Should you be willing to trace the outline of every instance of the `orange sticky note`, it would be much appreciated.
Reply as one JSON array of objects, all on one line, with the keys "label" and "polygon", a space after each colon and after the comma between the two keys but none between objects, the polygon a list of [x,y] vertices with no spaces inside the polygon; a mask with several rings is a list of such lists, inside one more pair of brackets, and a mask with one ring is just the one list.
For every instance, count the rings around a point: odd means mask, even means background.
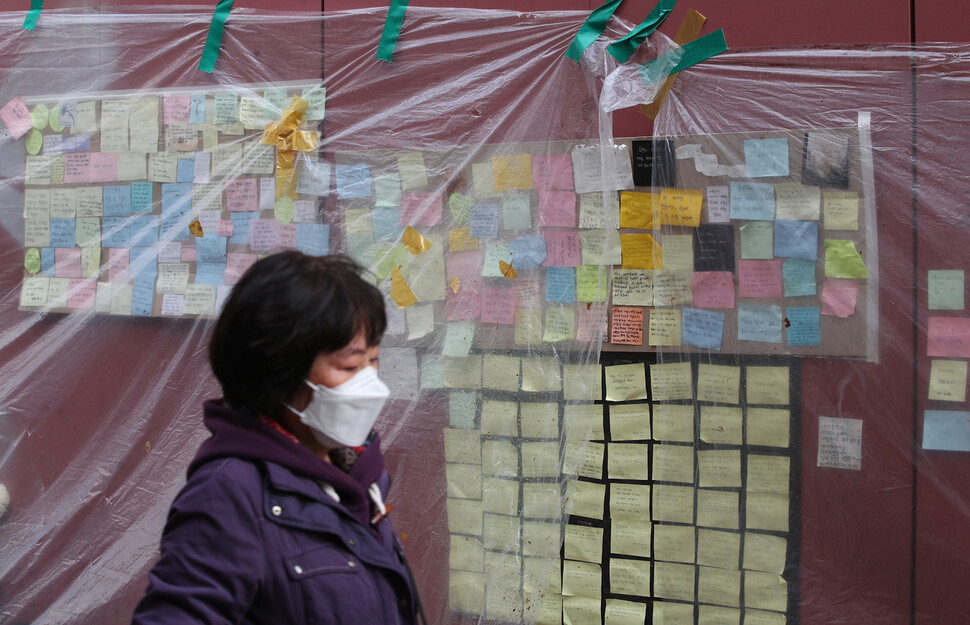
[{"label": "orange sticky note", "polygon": [[478,240],[471,237],[470,232],[470,227],[452,229],[449,234],[449,247],[451,252],[456,252],[472,250],[477,250],[479,246]]},{"label": "orange sticky note", "polygon": [[519,155],[497,156],[491,158],[495,190],[499,192],[515,190],[528,190],[533,188],[533,180],[531,162],[531,157],[528,153]]},{"label": "orange sticky note", "polygon": [[663,268],[662,257],[662,248],[650,234],[621,234],[622,268],[627,269],[657,270]]},{"label": "orange sticky note", "polygon": [[611,344],[643,345],[644,308],[616,306],[612,308],[612,318],[610,338]]},{"label": "orange sticky note", "polygon": [[656,214],[660,204],[660,195],[651,193],[627,191],[620,191],[620,227],[652,230],[657,222]]},{"label": "orange sticky note", "polygon": [[660,195],[660,223],[667,225],[694,227],[700,226],[700,216],[703,203],[704,192],[699,190],[687,190],[663,188]]}]

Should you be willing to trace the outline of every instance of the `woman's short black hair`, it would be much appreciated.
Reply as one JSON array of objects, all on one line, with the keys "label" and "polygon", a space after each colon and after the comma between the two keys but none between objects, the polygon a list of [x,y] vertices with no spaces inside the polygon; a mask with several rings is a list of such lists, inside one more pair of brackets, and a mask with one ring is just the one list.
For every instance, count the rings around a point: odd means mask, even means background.
[{"label": "woman's short black hair", "polygon": [[278,419],[283,403],[288,401],[303,383],[317,355],[337,351],[347,345],[362,331],[369,346],[378,345],[386,328],[385,302],[381,291],[363,278],[364,268],[345,256],[310,256],[297,251],[286,251],[260,259],[242,277],[233,289],[215,326],[209,347],[209,358],[214,374],[222,386],[225,399],[232,407],[254,415],[261,414]]}]

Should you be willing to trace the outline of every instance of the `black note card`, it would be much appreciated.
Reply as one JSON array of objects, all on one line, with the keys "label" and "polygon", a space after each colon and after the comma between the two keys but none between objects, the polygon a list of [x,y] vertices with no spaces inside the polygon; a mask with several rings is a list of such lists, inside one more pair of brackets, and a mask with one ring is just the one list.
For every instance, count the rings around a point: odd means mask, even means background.
[{"label": "black note card", "polygon": [[633,178],[635,186],[650,186],[676,188],[676,167],[673,140],[667,140],[633,140],[632,145],[633,167]]},{"label": "black note card", "polygon": [[694,233],[694,271],[722,271],[735,272],[734,228],[731,224],[719,225],[708,224],[697,227]]}]

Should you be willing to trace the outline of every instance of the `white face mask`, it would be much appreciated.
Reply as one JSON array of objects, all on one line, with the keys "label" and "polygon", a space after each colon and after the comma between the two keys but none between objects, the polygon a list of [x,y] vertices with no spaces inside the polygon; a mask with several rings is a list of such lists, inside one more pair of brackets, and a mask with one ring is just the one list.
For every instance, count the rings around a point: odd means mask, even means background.
[{"label": "white face mask", "polygon": [[390,393],[389,388],[381,381],[375,368],[368,366],[359,371],[347,381],[332,388],[304,381],[313,391],[313,396],[302,412],[287,406],[292,412],[300,417],[302,423],[310,427],[314,436],[320,444],[330,448],[341,446],[360,446],[365,442]]}]

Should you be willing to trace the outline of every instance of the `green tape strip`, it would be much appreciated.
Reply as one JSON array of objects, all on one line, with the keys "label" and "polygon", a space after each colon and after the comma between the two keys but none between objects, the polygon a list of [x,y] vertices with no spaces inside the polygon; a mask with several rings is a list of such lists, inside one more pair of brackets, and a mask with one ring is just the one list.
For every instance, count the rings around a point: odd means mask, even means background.
[{"label": "green tape strip", "polygon": [[224,26],[233,5],[233,0],[219,0],[211,23],[198,69],[204,72],[211,73],[213,70],[218,57],[223,35]]},{"label": "green tape strip", "polygon": [[31,5],[22,28],[32,31],[38,22],[43,5],[43,0],[31,0]]},{"label": "green tape strip", "polygon": [[608,52],[621,63],[626,62],[639,45],[665,21],[672,11],[677,0],[661,0],[642,22],[626,36],[608,46]]},{"label": "green tape strip", "polygon": [[390,5],[388,11],[377,52],[376,57],[380,60],[391,62],[394,51],[399,37],[408,3],[408,0],[392,0]]},{"label": "green tape strip", "polygon": [[623,0],[610,0],[593,11],[584,23],[572,41],[566,53],[567,57],[578,63],[583,53],[603,32],[609,20]]},{"label": "green tape strip", "polygon": [[728,50],[723,30],[719,29],[684,45],[680,48],[641,65],[639,69],[644,84],[650,84],[708,59]]}]

